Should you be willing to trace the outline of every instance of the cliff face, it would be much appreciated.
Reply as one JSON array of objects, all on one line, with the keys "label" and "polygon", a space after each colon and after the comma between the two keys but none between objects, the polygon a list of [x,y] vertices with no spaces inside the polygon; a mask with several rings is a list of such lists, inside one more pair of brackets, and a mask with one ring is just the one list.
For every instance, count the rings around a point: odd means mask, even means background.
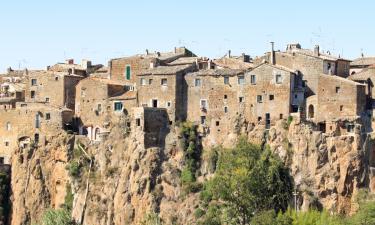
[{"label": "cliff face", "polygon": [[[16,150],[12,158],[12,201],[13,205],[12,224],[28,224],[37,220],[45,208],[57,208],[64,202],[67,182],[71,182],[74,196],[72,215],[78,221],[83,221],[83,224],[117,225],[124,224],[139,224],[149,212],[155,212],[168,224],[185,224],[194,223],[194,210],[198,203],[198,194],[184,194],[179,176],[183,166],[183,151],[181,146],[178,127],[166,134],[165,145],[144,149],[139,134],[134,133],[126,134],[122,128],[115,127],[101,144],[89,145],[84,139],[77,137],[73,148],[72,137],[60,135],[44,148]],[[226,138],[220,138],[221,142],[209,135],[202,140],[205,151],[214,145],[221,144],[229,146],[241,135],[246,135],[249,140],[261,144],[268,144],[285,162],[290,168],[298,190],[298,203],[301,210],[313,206],[324,207],[329,210],[350,213],[355,211],[356,207],[353,201],[358,188],[372,184],[368,171],[368,157],[373,145],[371,138],[357,134],[350,136],[331,137],[312,130],[309,126],[293,122],[289,126],[285,121],[281,121],[267,132],[261,127],[242,126],[236,128],[236,132],[224,134]],[[81,169],[80,175],[70,179],[65,166],[72,161],[71,151],[79,145],[87,152],[86,161],[91,159],[92,166],[87,162]],[[213,171],[202,153],[201,174],[198,180],[209,178]]]},{"label": "cliff face", "polygon": [[30,224],[36,223],[46,208],[56,208],[61,206],[64,202],[68,180],[67,172],[65,168],[68,159],[67,154],[73,143],[73,136],[69,136],[65,134],[60,134],[51,138],[51,142],[47,143],[45,147],[35,147],[31,146],[22,149],[18,149],[13,153],[12,160],[11,186],[12,192],[11,200],[12,206],[11,224],[17,225]]}]

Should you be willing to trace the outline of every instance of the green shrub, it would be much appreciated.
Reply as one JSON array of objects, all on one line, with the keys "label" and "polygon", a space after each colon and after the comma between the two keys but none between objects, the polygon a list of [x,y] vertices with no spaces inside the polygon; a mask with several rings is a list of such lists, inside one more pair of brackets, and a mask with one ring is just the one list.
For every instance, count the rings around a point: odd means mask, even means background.
[{"label": "green shrub", "polygon": [[195,181],[195,178],[191,171],[192,170],[190,170],[186,168],[182,170],[181,175],[181,180],[182,184],[187,184]]},{"label": "green shrub", "polygon": [[81,172],[81,167],[80,163],[76,161],[72,161],[72,162],[68,164],[67,168],[69,172],[69,174],[71,177],[78,178],[80,176]]},{"label": "green shrub", "polygon": [[194,213],[195,218],[201,218],[205,213],[205,211],[200,208],[197,208]]}]

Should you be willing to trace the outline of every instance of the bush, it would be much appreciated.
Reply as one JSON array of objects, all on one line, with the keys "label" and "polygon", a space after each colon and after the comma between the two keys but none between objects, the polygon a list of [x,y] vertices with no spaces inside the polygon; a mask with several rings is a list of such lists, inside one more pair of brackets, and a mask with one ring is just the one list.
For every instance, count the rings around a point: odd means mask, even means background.
[{"label": "bush", "polygon": [[69,164],[68,164],[67,168],[69,172],[69,174],[71,177],[78,178],[80,176],[81,172],[81,167],[80,163],[76,161],[73,161]]},{"label": "bush", "polygon": [[200,218],[205,214],[204,210],[200,209],[202,208],[197,208],[194,213],[195,218]]},{"label": "bush", "polygon": [[75,222],[71,220],[70,212],[64,209],[60,209],[56,210],[52,209],[49,209],[43,213],[41,223],[40,221],[40,225],[73,225],[77,224]]},{"label": "bush", "polygon": [[187,168],[184,168],[181,173],[181,183],[184,184],[188,184],[195,181],[195,178],[193,174],[192,175],[192,171]]}]

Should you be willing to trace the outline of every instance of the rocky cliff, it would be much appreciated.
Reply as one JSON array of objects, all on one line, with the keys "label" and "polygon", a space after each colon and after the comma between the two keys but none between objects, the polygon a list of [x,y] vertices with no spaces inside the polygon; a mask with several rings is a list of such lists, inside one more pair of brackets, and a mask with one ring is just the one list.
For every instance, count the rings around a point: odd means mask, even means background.
[{"label": "rocky cliff", "polygon": [[[66,184],[71,184],[74,198],[72,216],[85,224],[115,225],[126,224],[139,224],[149,213],[155,213],[167,224],[194,224],[194,211],[199,203],[198,193],[187,194],[181,186],[180,175],[184,163],[183,150],[179,128],[175,127],[168,132],[163,146],[145,149],[140,140],[143,138],[134,132],[126,133],[123,128],[114,126],[105,141],[98,144],[90,144],[83,137],[60,134],[44,147],[31,147],[15,151],[12,160],[12,224],[29,224],[38,220],[44,209],[61,207],[68,189]],[[216,139],[210,134],[202,138],[203,149],[198,181],[203,181],[212,175],[213,169],[205,155],[215,145],[231,146],[241,134],[247,136],[249,140],[261,144],[268,144],[284,161],[290,167],[298,192],[298,205],[302,210],[312,206],[324,207],[329,210],[347,213],[355,212],[356,206],[353,202],[358,188],[371,185],[372,181],[369,171],[370,166],[368,162],[373,146],[371,137],[357,133],[353,135],[335,137],[326,135],[312,129],[309,125],[293,122],[281,121],[268,131],[261,127],[234,123],[234,131]],[[78,171],[72,173],[66,169],[73,162],[78,162]],[[82,153],[77,155],[77,151]]]}]

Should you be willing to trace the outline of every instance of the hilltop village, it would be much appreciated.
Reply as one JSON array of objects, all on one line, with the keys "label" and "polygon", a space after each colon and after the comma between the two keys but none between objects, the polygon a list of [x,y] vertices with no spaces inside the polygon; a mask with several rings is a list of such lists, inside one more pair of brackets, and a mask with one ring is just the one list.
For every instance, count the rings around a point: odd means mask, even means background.
[{"label": "hilltop village", "polygon": [[210,134],[209,144],[213,146],[222,144],[231,132],[256,126],[264,126],[267,130],[278,121],[293,118],[328,136],[341,136],[373,132],[373,88],[375,76],[375,58],[363,57],[353,60],[345,59],[320,50],[318,45],[313,49],[303,49],[300,44],[289,44],[284,51],[275,51],[272,42],[270,51],[259,57],[252,57],[246,54],[234,57],[229,50],[223,58],[213,59],[198,56],[183,46],[169,52],[151,52],[147,50],[142,54],[127,57],[111,59],[107,66],[93,64],[87,59],[78,64],[72,59],[48,67],[44,70],[14,70],[10,67],[6,73],[1,75],[0,96],[0,164],[9,164],[12,151],[30,146],[46,146],[54,134],[65,131],[85,138],[94,145],[104,140],[115,123],[122,122],[127,132],[140,132],[145,139],[141,140],[145,147],[157,146],[163,141],[159,134],[159,130],[166,130],[184,121],[190,121],[198,126],[199,134],[203,137]]}]

